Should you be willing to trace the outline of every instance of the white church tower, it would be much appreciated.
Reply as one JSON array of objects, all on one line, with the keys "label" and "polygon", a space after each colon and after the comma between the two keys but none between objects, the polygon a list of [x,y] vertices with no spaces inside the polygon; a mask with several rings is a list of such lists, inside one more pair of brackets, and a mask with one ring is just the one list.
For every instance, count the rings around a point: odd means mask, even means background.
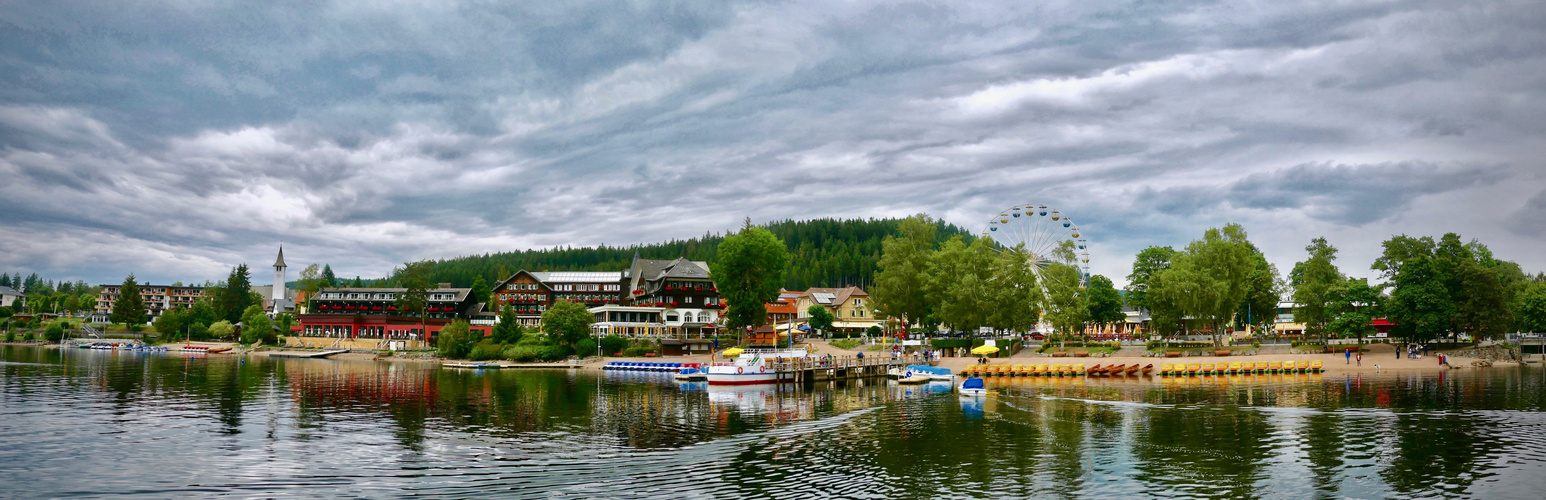
[{"label": "white church tower", "polygon": [[286,265],[283,258],[282,244],[279,250],[278,257],[274,265],[275,272],[271,295],[272,305],[272,312],[275,316],[284,312],[284,302],[286,298]]}]

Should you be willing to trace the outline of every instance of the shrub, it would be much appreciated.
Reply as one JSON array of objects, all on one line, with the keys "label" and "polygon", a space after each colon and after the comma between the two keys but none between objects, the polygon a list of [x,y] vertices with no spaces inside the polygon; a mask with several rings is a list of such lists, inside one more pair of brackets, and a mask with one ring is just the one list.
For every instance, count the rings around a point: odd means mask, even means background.
[{"label": "shrub", "polygon": [[546,345],[536,348],[538,358],[545,361],[557,361],[562,360],[573,354],[573,350],[567,346],[553,345]]},{"label": "shrub", "polygon": [[502,357],[503,353],[500,346],[496,345],[489,345],[481,344],[473,347],[467,357],[468,360],[475,361],[483,361],[499,359]]},{"label": "shrub", "polygon": [[576,346],[575,350],[577,355],[581,358],[596,354],[597,349],[597,341],[587,338],[579,341]]},{"label": "shrub", "polygon": [[5,342],[15,342],[15,334],[14,329],[7,328],[5,334]]},{"label": "shrub", "polygon": [[191,340],[207,340],[211,337],[209,331],[210,329],[209,325],[198,323],[194,323],[189,328],[189,336]]},{"label": "shrub", "polygon": [[503,357],[508,360],[520,362],[529,362],[537,359],[537,352],[536,348],[528,346],[517,346],[506,347],[503,352]]},{"label": "shrub", "polygon": [[29,331],[24,335],[24,336],[23,340],[29,342],[30,342],[36,339],[35,338],[33,332]]},{"label": "shrub", "polygon": [[471,352],[474,342],[467,323],[462,321],[456,321],[441,329],[436,336],[436,343],[437,349],[442,356],[451,359],[460,359],[465,357]]},{"label": "shrub", "polygon": [[627,346],[627,341],[621,337],[616,335],[611,335],[601,339],[601,347],[605,355],[614,355],[622,352]]},{"label": "shrub", "polygon": [[625,356],[630,357],[640,357],[651,351],[648,348],[640,346],[632,346],[628,347],[623,351]]},{"label": "shrub", "polygon": [[64,328],[60,323],[55,322],[50,324],[49,324],[45,332],[45,339],[50,342],[54,342],[56,343],[62,340],[64,333]]}]

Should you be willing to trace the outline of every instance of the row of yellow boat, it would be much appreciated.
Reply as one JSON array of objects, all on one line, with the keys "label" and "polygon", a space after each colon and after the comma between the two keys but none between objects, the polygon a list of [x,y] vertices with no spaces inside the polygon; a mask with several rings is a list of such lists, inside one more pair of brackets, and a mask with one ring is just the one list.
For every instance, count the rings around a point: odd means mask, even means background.
[{"label": "row of yellow boat", "polygon": [[1162,364],[1159,370],[1160,376],[1187,376],[1233,374],[1271,374],[1294,373],[1322,373],[1324,369],[1321,360],[1301,360],[1293,361],[1232,362],[1228,363],[1190,363]]},{"label": "row of yellow boat", "polygon": [[962,374],[970,376],[1075,376],[1085,375],[1087,370],[1083,364],[1025,365],[991,364],[987,365],[971,365],[962,370]]}]

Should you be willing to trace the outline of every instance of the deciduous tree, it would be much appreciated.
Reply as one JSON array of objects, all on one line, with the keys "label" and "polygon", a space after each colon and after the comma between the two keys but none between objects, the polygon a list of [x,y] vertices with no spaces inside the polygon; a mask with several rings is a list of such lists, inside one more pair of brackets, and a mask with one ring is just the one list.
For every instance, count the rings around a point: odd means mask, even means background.
[{"label": "deciduous tree", "polygon": [[878,261],[874,289],[872,295],[885,317],[904,319],[910,324],[920,323],[929,315],[930,301],[927,292],[927,269],[933,253],[938,224],[925,214],[917,214],[899,222],[899,235],[885,237],[881,243],[881,255]]},{"label": "deciduous tree", "polygon": [[765,228],[752,226],[749,217],[740,232],[726,237],[717,247],[718,262],[710,265],[710,275],[721,296],[728,305],[724,315],[727,328],[736,329],[761,326],[766,323],[767,313],[764,304],[774,302],[778,297],[790,259],[784,243]]},{"label": "deciduous tree", "polygon": [[549,337],[562,344],[573,346],[580,340],[590,335],[590,328],[594,320],[594,316],[582,303],[563,300],[558,300],[542,314],[542,329]]},{"label": "deciduous tree", "polygon": [[1305,325],[1306,336],[1320,336],[1324,343],[1329,333],[1328,325],[1334,316],[1332,306],[1335,299],[1334,290],[1345,279],[1334,263],[1336,257],[1337,249],[1329,244],[1325,238],[1316,238],[1306,248],[1309,258],[1296,264],[1291,274],[1291,283],[1293,287],[1294,313],[1295,320]]},{"label": "deciduous tree", "polygon": [[1101,275],[1094,275],[1089,278],[1085,292],[1088,298],[1089,317],[1091,322],[1102,327],[1107,327],[1126,321],[1126,315],[1122,308],[1122,300],[1120,295],[1109,278]]}]

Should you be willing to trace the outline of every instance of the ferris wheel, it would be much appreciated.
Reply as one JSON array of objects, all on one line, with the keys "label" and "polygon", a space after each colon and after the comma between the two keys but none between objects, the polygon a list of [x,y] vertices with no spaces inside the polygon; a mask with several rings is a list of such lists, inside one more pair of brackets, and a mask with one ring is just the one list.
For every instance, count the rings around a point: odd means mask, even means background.
[{"label": "ferris wheel", "polygon": [[1027,204],[1012,207],[1003,211],[992,218],[982,233],[983,237],[989,238],[1006,251],[1021,245],[1030,255],[1028,262],[1033,273],[1040,277],[1049,265],[1060,262],[1076,266],[1080,269],[1080,285],[1085,286],[1090,275],[1088,243],[1082,236],[1082,231],[1066,214],[1045,205]]}]

